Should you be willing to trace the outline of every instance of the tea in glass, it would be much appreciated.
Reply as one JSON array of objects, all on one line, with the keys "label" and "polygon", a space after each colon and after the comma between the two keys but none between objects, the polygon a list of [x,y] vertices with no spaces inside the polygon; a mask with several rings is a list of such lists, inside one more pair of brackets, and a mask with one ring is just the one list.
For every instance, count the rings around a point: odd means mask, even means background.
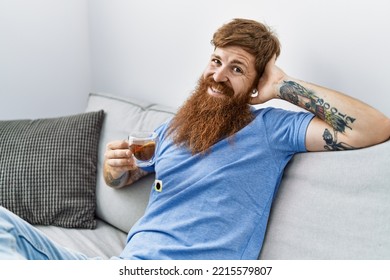
[{"label": "tea in glass", "polygon": [[136,161],[137,166],[142,167],[149,166],[153,164],[153,160],[155,152],[157,141],[157,133],[153,132],[141,131],[137,131],[129,134],[129,147]]}]

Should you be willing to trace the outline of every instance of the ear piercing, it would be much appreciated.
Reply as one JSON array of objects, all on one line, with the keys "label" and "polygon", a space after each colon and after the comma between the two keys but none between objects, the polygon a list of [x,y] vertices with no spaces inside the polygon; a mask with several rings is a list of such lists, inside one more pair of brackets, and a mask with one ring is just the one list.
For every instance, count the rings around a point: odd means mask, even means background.
[{"label": "ear piercing", "polygon": [[253,89],[251,94],[251,98],[254,98],[258,96],[258,92],[257,89]]}]

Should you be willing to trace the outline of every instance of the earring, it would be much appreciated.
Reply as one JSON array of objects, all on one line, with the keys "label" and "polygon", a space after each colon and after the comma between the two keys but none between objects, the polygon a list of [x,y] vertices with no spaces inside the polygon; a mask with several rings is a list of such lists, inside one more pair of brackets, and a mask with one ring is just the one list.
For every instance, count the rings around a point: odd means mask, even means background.
[{"label": "earring", "polygon": [[251,98],[254,98],[258,96],[258,92],[257,89],[253,89],[251,94]]}]

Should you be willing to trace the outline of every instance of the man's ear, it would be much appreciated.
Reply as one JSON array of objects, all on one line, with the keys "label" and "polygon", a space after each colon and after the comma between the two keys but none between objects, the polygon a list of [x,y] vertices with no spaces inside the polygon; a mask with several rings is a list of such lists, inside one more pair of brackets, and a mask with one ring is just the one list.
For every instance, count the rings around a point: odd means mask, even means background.
[{"label": "man's ear", "polygon": [[258,96],[258,92],[257,88],[254,88],[252,91],[250,96],[252,97],[250,98],[254,98]]},{"label": "man's ear", "polygon": [[254,98],[258,96],[258,86],[261,76],[259,72],[260,71],[257,71],[258,73],[256,77],[254,83],[253,81],[252,88],[253,88],[250,95],[252,99],[253,98]]}]

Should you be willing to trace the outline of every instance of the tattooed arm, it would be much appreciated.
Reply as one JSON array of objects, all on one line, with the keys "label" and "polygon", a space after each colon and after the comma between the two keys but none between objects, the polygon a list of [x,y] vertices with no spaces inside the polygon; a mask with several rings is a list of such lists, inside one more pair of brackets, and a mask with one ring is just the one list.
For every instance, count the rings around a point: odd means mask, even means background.
[{"label": "tattooed arm", "polygon": [[366,104],[356,99],[336,91],[289,77],[279,68],[275,64],[275,56],[267,65],[264,73],[258,84],[259,95],[252,99],[252,104],[259,104],[274,98],[280,98],[299,106],[309,111],[313,112],[316,116],[309,125],[306,137],[306,146],[309,151],[336,150],[342,150],[360,148],[380,143],[390,138],[390,119],[380,112]]},{"label": "tattooed arm", "polygon": [[136,166],[130,150],[128,148],[128,141],[114,141],[107,144],[105,155],[103,170],[103,174],[106,184],[111,187],[116,188],[120,188],[129,185],[147,174],[146,172]]}]

